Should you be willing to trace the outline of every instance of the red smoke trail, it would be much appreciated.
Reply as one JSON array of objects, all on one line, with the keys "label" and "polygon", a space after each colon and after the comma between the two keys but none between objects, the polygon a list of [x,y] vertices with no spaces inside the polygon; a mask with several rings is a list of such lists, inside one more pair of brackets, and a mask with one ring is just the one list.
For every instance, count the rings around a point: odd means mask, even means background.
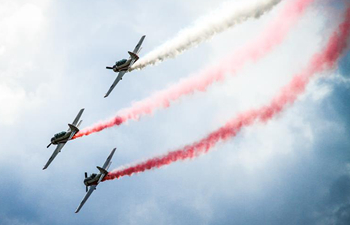
[{"label": "red smoke trail", "polygon": [[337,31],[331,36],[325,49],[321,52],[313,56],[308,66],[299,74],[294,77],[291,82],[282,89],[278,96],[271,101],[269,105],[242,113],[238,116],[219,129],[213,132],[201,140],[195,143],[174,151],[170,152],[165,155],[153,158],[132,166],[125,168],[110,171],[104,180],[110,180],[124,176],[129,175],[164,166],[180,160],[190,159],[206,153],[220,141],[224,141],[235,136],[243,127],[251,125],[255,122],[261,122],[265,123],[283,110],[288,106],[294,103],[298,96],[304,92],[306,87],[310,80],[315,74],[325,70],[333,68],[338,59],[347,46],[347,40],[350,30],[350,7],[347,9],[345,21],[339,26]]},{"label": "red smoke trail", "polygon": [[314,0],[293,0],[288,2],[278,16],[258,38],[253,42],[248,44],[233,55],[224,60],[218,65],[204,70],[198,74],[189,78],[181,80],[180,82],[162,91],[157,92],[150,97],[135,103],[130,107],[119,111],[115,117],[106,121],[99,122],[78,132],[74,137],[75,138],[81,137],[92,133],[101,131],[112,126],[117,126],[128,120],[132,119],[137,120],[140,116],[153,113],[156,109],[169,107],[171,102],[176,100],[185,95],[193,94],[196,91],[206,91],[209,85],[215,82],[222,81],[225,79],[225,74],[229,72],[233,75],[246,64],[251,61],[255,61],[263,57],[268,53],[276,46],[282,42],[287,35],[289,31],[306,9]]}]

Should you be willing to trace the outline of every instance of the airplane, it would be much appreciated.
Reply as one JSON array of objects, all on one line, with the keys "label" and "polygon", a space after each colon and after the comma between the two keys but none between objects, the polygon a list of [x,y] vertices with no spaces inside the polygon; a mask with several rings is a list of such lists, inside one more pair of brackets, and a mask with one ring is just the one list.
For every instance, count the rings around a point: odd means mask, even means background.
[{"label": "airplane", "polygon": [[104,98],[109,97],[107,96],[111,93],[114,88],[123,77],[128,71],[131,66],[139,59],[138,53],[140,52],[142,43],[146,36],[145,34],[144,36],[142,36],[140,40],[133,51],[133,52],[128,51],[129,56],[130,55],[129,59],[124,59],[117,61],[113,67],[111,67],[107,66],[106,69],[110,69],[114,71],[115,72],[119,72],[119,73],[113,84],[111,86],[108,91],[105,95]]},{"label": "airplane", "polygon": [[[97,167],[100,173],[98,174],[92,173],[88,178],[87,176],[87,172],[85,172],[85,175],[84,184],[86,187],[86,192],[87,192],[85,196],[76,210],[75,213],[78,213],[83,206],[94,190],[96,190],[97,185],[99,184],[108,173],[108,171],[107,171],[111,164],[112,163],[111,160],[113,156],[116,149],[117,148],[114,148],[106,160],[102,168],[98,166]],[[90,188],[88,191],[88,186],[90,186]]]},{"label": "airplane", "polygon": [[[55,150],[44,167],[43,170],[45,170],[50,164],[61,150],[67,142],[71,140],[75,134],[79,131],[79,127],[82,121],[80,118],[84,110],[84,108],[80,110],[78,114],[74,120],[72,124],[68,124],[69,128],[67,131],[68,132],[63,131],[54,135],[55,136],[51,138],[51,143],[46,147],[49,148],[51,144],[56,145],[57,145],[56,149]],[[78,122],[79,120],[79,124]]]}]

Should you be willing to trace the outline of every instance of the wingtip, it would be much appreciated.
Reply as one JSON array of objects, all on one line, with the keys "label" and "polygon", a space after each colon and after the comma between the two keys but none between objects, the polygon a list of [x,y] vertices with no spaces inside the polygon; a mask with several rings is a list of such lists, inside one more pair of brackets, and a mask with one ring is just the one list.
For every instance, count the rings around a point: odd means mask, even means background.
[{"label": "wingtip", "polygon": [[49,165],[46,164],[43,168],[43,170],[47,169]]},{"label": "wingtip", "polygon": [[80,205],[76,208],[75,213],[78,213],[80,210]]}]

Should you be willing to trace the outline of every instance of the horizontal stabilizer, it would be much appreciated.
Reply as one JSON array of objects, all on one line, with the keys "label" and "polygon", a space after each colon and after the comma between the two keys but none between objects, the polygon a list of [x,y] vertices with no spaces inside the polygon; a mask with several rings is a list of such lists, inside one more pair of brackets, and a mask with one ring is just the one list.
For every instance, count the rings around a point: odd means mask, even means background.
[{"label": "horizontal stabilizer", "polygon": [[80,120],[78,124],[77,123],[77,128],[79,128],[83,120]]},{"label": "horizontal stabilizer", "polygon": [[131,58],[135,60],[136,62],[139,58],[140,57],[136,54],[132,52],[128,51],[129,54]]},{"label": "horizontal stabilizer", "polygon": [[133,51],[133,53],[138,54],[140,52],[141,48],[141,46],[146,36],[147,35],[143,35]]},{"label": "horizontal stabilizer", "polygon": [[82,109],[81,109],[76,117],[73,122],[72,125],[76,126],[78,122],[79,121],[82,114],[84,112],[84,108]]}]

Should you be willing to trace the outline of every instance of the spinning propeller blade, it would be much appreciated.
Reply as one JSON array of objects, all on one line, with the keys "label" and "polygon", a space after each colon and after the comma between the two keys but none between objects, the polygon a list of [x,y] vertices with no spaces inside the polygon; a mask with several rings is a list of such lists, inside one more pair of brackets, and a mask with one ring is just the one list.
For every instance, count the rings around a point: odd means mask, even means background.
[{"label": "spinning propeller blade", "polygon": [[[88,192],[88,186],[84,185],[86,186],[86,192]],[[85,172],[85,178],[87,178],[87,172]]]}]

